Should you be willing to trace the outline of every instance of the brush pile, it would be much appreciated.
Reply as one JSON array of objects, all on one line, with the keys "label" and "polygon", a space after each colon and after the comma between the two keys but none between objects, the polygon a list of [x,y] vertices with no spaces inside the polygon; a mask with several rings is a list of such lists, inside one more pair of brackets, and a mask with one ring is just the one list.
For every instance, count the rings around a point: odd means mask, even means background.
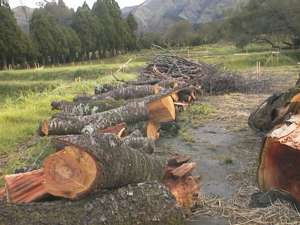
[{"label": "brush pile", "polygon": [[259,80],[252,78],[245,78],[236,74],[225,71],[218,70],[214,65],[210,65],[202,62],[197,63],[174,55],[158,55],[141,73],[141,80],[149,80],[153,81],[157,80],[168,80],[172,79],[182,83],[186,83],[201,88],[202,92],[208,94],[221,94],[233,92],[238,92],[249,93],[265,92],[271,84],[268,80]]}]

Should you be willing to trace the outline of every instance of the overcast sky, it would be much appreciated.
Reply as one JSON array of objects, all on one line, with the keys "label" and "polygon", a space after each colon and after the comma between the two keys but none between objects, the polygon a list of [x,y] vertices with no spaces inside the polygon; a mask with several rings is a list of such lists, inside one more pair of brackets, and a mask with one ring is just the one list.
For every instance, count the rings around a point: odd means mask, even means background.
[{"label": "overcast sky", "polygon": [[[41,2],[38,0],[9,0],[10,6],[13,8],[17,6],[24,5],[28,6],[29,7],[36,7],[36,2]],[[130,6],[137,5],[143,2],[145,0],[116,0],[119,4],[121,8],[125,7],[126,6]],[[76,9],[77,7],[82,5],[84,1],[85,0],[64,0],[64,1],[68,6]],[[96,0],[86,0],[86,1],[91,7],[93,4]]]}]

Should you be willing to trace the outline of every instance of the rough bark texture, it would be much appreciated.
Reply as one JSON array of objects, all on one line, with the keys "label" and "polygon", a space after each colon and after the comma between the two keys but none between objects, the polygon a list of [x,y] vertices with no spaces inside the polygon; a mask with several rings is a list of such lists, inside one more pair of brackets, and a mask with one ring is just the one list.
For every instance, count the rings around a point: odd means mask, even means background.
[{"label": "rough bark texture", "polygon": [[249,126],[254,129],[259,131],[266,132],[270,131],[277,125],[283,122],[289,114],[295,114],[298,110],[300,108],[299,101],[296,96],[300,93],[300,88],[297,87],[292,89],[285,93],[275,94],[266,100],[250,115],[249,120]]},{"label": "rough bark texture", "polygon": [[81,116],[62,118],[54,118],[48,121],[43,122],[40,128],[40,133],[43,135],[57,135],[80,134],[84,132],[82,129],[86,127],[85,131],[92,132],[114,126],[123,122],[129,123],[133,123],[147,120],[149,116],[147,105],[143,102],[133,102],[125,106],[115,109],[92,115],[86,116]]},{"label": "rough bark texture", "polygon": [[101,183],[96,185],[101,188],[114,188],[123,186],[128,184],[132,184],[142,182],[149,180],[162,180],[165,174],[165,169],[168,162],[163,158],[151,156],[122,144],[121,140],[116,135],[108,134],[96,134],[94,135],[67,136],[57,139],[65,144],[70,146],[74,145],[88,152],[95,157],[100,167],[101,175]]},{"label": "rough bark texture", "polygon": [[96,100],[109,98],[118,99],[125,99],[123,100],[129,99],[133,99],[142,98],[146,96],[157,94],[159,93],[161,89],[159,86],[144,85],[142,86],[135,86],[123,87],[109,91],[109,92],[99,95],[92,96],[91,99]]},{"label": "rough bark texture", "polygon": [[73,202],[67,201],[61,201],[45,203],[37,203],[19,206],[0,203],[0,224],[3,225],[89,225],[181,225],[185,224],[184,217],[182,212],[172,195],[167,191],[165,187],[157,183],[147,183],[136,186],[130,186],[119,189],[115,191],[104,193],[96,193],[92,196],[86,198],[82,200]]},{"label": "rough bark texture", "polygon": [[66,101],[52,102],[51,107],[56,110],[61,110],[62,112],[63,113],[71,115],[78,116],[90,115],[106,111],[123,106],[126,102],[118,100],[120,101],[105,99],[107,100],[99,100],[80,102],[68,102]]},{"label": "rough bark texture", "polygon": [[123,141],[122,146],[123,147],[127,148],[128,147],[135,149],[136,149],[145,153],[151,154],[155,152],[155,145],[154,141],[147,138],[143,137],[142,133],[138,130],[126,137],[121,141]]}]

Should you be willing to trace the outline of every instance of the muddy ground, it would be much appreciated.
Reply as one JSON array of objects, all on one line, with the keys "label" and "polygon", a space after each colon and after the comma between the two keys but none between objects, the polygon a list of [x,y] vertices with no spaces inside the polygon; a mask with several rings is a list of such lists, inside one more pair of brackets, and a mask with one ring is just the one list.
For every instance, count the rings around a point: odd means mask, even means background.
[{"label": "muddy ground", "polygon": [[[277,215],[272,214],[272,219],[268,220],[262,219],[258,220],[253,212],[253,220],[250,218],[234,218],[238,216],[231,215],[230,209],[223,210],[222,207],[227,208],[233,207],[238,208],[240,203],[241,214],[245,208],[245,214],[248,209],[248,205],[251,195],[258,191],[256,180],[256,173],[261,145],[262,140],[262,136],[256,133],[249,128],[247,123],[249,115],[258,104],[262,102],[274,92],[283,91],[294,85],[297,78],[295,74],[287,74],[284,79],[279,75],[268,75],[264,76],[272,79],[272,88],[266,93],[260,93],[250,94],[238,93],[219,96],[211,96],[201,97],[200,101],[195,104],[204,104],[214,109],[214,112],[198,121],[192,120],[188,122],[184,120],[180,122],[180,126],[186,127],[184,138],[180,135],[176,138],[162,138],[159,145],[162,149],[168,149],[168,151],[174,151],[192,156],[193,161],[197,163],[198,167],[194,173],[202,176],[202,182],[201,195],[209,202],[211,198],[214,205],[218,200],[221,207],[217,207],[215,213],[213,206],[210,210],[204,208],[210,205],[205,202],[199,206],[200,208],[189,221],[188,225],[216,225],[239,224],[272,224]],[[291,223],[280,222],[282,215],[278,212],[278,224],[300,224],[300,222],[292,220]],[[186,138],[188,134],[192,138]]]}]

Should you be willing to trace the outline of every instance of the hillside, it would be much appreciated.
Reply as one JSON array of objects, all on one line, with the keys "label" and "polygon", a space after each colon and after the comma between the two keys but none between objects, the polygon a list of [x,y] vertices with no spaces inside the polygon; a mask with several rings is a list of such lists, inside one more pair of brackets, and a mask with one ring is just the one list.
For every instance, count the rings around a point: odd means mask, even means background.
[{"label": "hillside", "polygon": [[224,15],[224,11],[239,6],[243,2],[248,0],[163,0],[165,1],[157,0],[147,0],[142,4],[135,7],[128,7],[123,9],[123,15],[126,16],[131,12],[136,18],[138,22],[139,26],[139,30],[141,33],[145,32],[154,31],[159,32],[163,31],[172,24],[177,21],[183,20],[187,20],[193,24],[199,24],[209,22],[215,20],[222,19]]},{"label": "hillside", "polygon": [[31,17],[34,10],[34,9],[24,6],[19,6],[13,9],[12,9],[14,13],[17,20],[18,25],[19,25],[24,32],[28,33],[29,31],[29,21]]}]

